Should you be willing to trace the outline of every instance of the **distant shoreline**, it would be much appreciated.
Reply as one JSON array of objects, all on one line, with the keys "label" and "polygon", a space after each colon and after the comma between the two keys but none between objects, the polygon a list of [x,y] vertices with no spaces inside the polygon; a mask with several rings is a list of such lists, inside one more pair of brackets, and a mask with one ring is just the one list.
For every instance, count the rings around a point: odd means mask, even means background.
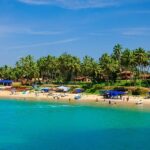
[{"label": "distant shoreline", "polygon": [[[131,96],[129,97],[129,101],[117,99],[105,99],[101,96],[95,95],[89,95],[83,94],[81,97],[81,99],[75,100],[74,98],[75,94],[73,94],[67,93],[65,97],[60,97],[59,99],[55,99],[51,96],[47,96],[46,94],[41,93],[37,96],[36,97],[34,93],[24,94],[20,93],[22,92],[17,92],[17,94],[15,95],[10,95],[10,92],[8,91],[1,91],[0,94],[0,100],[6,99],[13,100],[23,100],[27,101],[44,102],[49,102],[64,103],[77,104],[81,104],[98,106],[102,106],[119,107],[131,107],[135,108],[137,107],[150,108],[150,99],[144,99],[144,97],[135,97]],[[127,96],[124,96],[124,98],[125,100]]]}]

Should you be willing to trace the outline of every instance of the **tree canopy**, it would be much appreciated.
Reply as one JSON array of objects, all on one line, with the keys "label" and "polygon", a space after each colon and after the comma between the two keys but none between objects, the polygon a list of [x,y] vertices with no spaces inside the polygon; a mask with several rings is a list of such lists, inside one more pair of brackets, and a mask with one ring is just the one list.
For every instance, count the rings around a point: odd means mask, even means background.
[{"label": "tree canopy", "polygon": [[20,79],[25,78],[29,80],[33,78],[42,78],[51,81],[72,81],[75,77],[80,76],[84,76],[88,77],[94,82],[99,82],[103,80],[106,81],[111,81],[115,82],[119,77],[119,74],[124,71],[129,71],[136,75],[140,78],[141,73],[142,74],[149,73],[150,63],[150,51],[145,50],[142,48],[138,48],[134,50],[131,50],[127,48],[123,49],[122,45],[118,44],[116,44],[113,49],[112,54],[105,53],[100,56],[98,60],[95,59],[90,56],[86,56],[82,59],[76,56],[74,56],[70,54],[64,53],[58,57],[53,56],[49,55],[44,57],[42,57],[37,60],[35,60],[33,56],[29,55],[21,58],[17,61],[15,66],[13,67],[7,66],[7,65],[0,67],[0,78],[3,79],[9,79],[16,80]]}]

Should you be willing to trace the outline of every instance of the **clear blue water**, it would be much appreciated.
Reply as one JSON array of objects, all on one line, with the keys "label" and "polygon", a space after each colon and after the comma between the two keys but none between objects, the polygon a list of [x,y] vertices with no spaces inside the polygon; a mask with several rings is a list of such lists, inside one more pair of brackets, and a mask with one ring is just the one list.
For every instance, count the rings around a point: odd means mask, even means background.
[{"label": "clear blue water", "polygon": [[41,102],[32,102],[18,101],[0,100],[0,150],[150,150],[150,112],[147,111],[125,109],[121,109],[106,107],[105,108],[88,106],[76,105],[60,104]]}]

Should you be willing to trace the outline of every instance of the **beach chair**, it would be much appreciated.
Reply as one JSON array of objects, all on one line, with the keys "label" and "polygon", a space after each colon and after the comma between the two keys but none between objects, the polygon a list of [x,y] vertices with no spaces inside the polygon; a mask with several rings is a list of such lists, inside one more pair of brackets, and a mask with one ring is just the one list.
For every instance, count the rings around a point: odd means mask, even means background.
[{"label": "beach chair", "polygon": [[53,99],[60,99],[60,95],[56,94],[57,95],[53,95]]},{"label": "beach chair", "polygon": [[143,104],[143,101],[142,100],[138,100],[136,103],[137,105],[142,104]]},{"label": "beach chair", "polygon": [[81,97],[81,95],[79,94],[75,95],[74,98],[75,100],[79,100]]}]

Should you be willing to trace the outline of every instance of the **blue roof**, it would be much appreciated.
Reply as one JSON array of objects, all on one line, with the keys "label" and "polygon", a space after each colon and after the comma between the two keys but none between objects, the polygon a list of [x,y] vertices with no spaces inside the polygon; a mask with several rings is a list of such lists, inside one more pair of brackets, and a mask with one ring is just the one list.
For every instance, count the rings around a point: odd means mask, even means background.
[{"label": "blue roof", "polygon": [[116,96],[125,94],[125,92],[112,90],[108,90],[110,91],[106,91],[105,93],[110,95],[111,96]]},{"label": "blue roof", "polygon": [[10,84],[14,81],[10,80],[0,80],[0,83],[6,84]]}]

